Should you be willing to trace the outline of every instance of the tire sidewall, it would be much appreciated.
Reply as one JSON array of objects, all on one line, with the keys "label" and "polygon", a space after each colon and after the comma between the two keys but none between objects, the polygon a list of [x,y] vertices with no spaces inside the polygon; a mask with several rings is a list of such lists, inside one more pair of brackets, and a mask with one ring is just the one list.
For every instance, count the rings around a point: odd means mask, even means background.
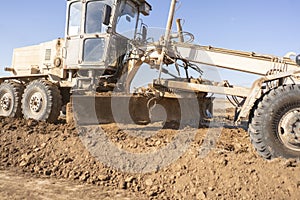
[{"label": "tire sidewall", "polygon": [[7,111],[6,111],[1,108],[0,107],[1,111],[1,115],[3,111],[3,115],[9,117],[13,117],[16,111],[16,99],[14,94],[14,90],[12,86],[10,84],[6,83],[2,83],[0,86],[0,99],[6,94],[8,93],[12,99],[11,105],[9,110]]},{"label": "tire sidewall", "polygon": [[278,129],[279,123],[282,118],[285,114],[291,110],[296,108],[300,108],[300,91],[298,86],[288,86],[284,87],[280,87],[275,90],[271,91],[269,95],[264,98],[261,107],[263,107],[264,112],[260,113],[261,114],[260,118],[262,119],[261,125],[261,129],[264,133],[262,138],[264,143],[265,143],[268,150],[272,155],[272,157],[299,158],[300,158],[300,151],[293,150],[287,147],[283,143],[280,138]]},{"label": "tire sidewall", "polygon": [[[52,98],[51,93],[49,96],[49,91],[46,86],[42,82],[36,81],[34,81],[25,89],[23,99],[22,105],[23,111],[25,118],[32,118],[36,120],[46,120],[49,116],[51,109],[52,104],[50,100],[49,102],[49,98]],[[42,101],[43,100],[41,109],[39,112],[35,112],[31,110],[30,105],[30,101],[31,97],[36,93],[40,93],[42,97]]]}]

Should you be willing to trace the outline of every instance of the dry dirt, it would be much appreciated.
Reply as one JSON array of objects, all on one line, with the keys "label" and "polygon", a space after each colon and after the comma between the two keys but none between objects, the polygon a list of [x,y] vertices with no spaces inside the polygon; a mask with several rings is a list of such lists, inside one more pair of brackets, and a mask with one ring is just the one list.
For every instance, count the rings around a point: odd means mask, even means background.
[{"label": "dry dirt", "polygon": [[[29,121],[18,119],[0,118],[0,199],[299,199],[300,193],[300,164],[295,160],[276,159],[271,161],[267,161],[259,157],[254,150],[244,129],[227,126],[221,130],[221,134],[215,147],[203,158],[199,158],[199,147],[203,145],[208,128],[199,128],[189,147],[179,159],[175,160],[171,164],[153,172],[143,173],[125,172],[106,166],[93,157],[83,144],[76,127],[72,124],[67,124],[62,120],[56,124],[48,124],[43,122]],[[143,153],[161,148],[175,138],[176,132],[172,127],[167,127],[156,134],[145,137],[136,137],[114,124],[102,126],[111,141],[115,143],[117,147],[125,149],[129,151]]]}]

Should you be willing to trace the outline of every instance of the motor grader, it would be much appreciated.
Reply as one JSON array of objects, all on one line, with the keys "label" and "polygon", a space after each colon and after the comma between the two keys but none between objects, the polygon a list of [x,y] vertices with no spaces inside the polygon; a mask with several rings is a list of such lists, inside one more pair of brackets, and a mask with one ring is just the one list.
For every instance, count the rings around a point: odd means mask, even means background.
[{"label": "motor grader", "polygon": [[[153,120],[151,111],[156,105],[160,105],[163,109],[156,112],[156,120],[187,122],[197,122],[213,116],[213,108],[214,98],[209,94],[220,94],[232,97],[235,103],[236,110],[235,121],[248,120],[248,130],[252,143],[260,155],[268,159],[276,157],[295,158],[300,159],[300,95],[299,74],[300,56],[290,53],[283,57],[239,51],[193,44],[193,35],[182,30],[180,20],[176,20],[177,32],[171,32],[174,22],[174,17],[177,0],[171,0],[170,10],[165,32],[159,40],[155,41],[149,37],[147,25],[143,23],[141,15],[149,16],[152,6],[145,0],[67,0],[67,16],[65,38],[42,43],[38,45],[14,49],[12,65],[4,70],[13,72],[13,76],[1,77],[0,94],[0,115],[10,117],[21,117],[50,122],[55,122],[62,111],[73,109],[74,117],[78,124],[93,124],[117,122],[128,123],[149,123]],[[228,81],[217,82],[201,78],[204,72],[199,65],[223,68],[262,76],[248,88],[230,85]],[[152,83],[145,87],[138,88],[132,91],[131,85],[139,70],[145,65],[152,69],[157,70],[158,76]],[[296,61],[291,59],[292,54],[296,57]]]}]

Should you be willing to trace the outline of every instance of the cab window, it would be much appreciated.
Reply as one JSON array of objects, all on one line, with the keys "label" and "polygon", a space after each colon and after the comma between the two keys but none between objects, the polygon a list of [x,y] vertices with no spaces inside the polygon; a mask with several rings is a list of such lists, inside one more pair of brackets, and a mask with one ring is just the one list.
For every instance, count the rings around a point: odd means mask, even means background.
[{"label": "cab window", "polygon": [[68,31],[68,35],[70,36],[79,35],[80,33],[81,25],[82,7],[82,3],[80,2],[75,2],[70,5],[69,16]]},{"label": "cab window", "polygon": [[134,37],[136,27],[138,16],[138,11],[136,7],[134,5],[127,1],[127,3],[124,3],[120,8],[116,28],[116,32],[130,39],[133,39]]},{"label": "cab window", "polygon": [[103,24],[105,17],[105,9],[107,9],[107,5],[100,1],[95,1],[91,2],[88,2],[87,5],[85,30],[85,33],[91,34],[94,33],[105,33],[107,29],[107,26]]}]

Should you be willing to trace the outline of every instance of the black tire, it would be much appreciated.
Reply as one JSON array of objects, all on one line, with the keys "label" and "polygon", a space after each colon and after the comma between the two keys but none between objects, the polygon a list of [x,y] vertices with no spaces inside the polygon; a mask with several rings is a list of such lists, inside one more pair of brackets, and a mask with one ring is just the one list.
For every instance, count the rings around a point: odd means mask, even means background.
[{"label": "black tire", "polygon": [[263,157],[267,159],[270,159],[278,157],[300,159],[300,85],[287,85],[285,86],[281,86],[268,92],[258,104],[253,114],[253,117],[249,121],[248,131],[250,135],[251,141],[258,153]]},{"label": "black tire", "polygon": [[21,104],[21,100],[24,89],[23,85],[20,83],[9,81],[10,82],[5,82],[0,85],[0,116],[10,117],[14,117],[17,118],[22,117]]},{"label": "black tire", "polygon": [[52,83],[48,81],[44,80],[35,80],[30,83],[26,88],[23,95],[22,104],[22,111],[25,119],[33,119],[41,121],[46,121],[51,123],[55,122],[60,114],[61,109],[62,105],[62,99],[58,87]]}]

